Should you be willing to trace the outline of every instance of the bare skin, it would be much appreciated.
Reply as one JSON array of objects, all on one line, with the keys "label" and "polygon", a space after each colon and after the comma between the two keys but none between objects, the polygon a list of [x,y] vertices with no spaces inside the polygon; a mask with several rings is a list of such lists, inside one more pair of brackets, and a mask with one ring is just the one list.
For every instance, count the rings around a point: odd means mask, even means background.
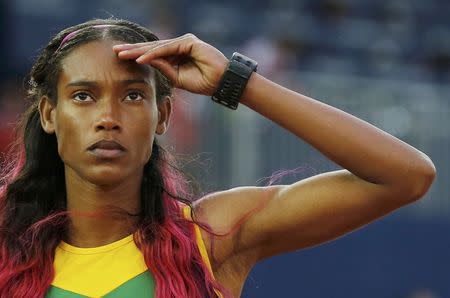
[{"label": "bare skin", "polygon": [[[216,278],[239,297],[248,272],[259,261],[275,255],[317,245],[340,237],[424,196],[435,178],[436,171],[433,163],[424,153],[368,123],[334,107],[284,88],[255,73],[249,80],[241,102],[245,105],[288,130],[314,147],[345,169],[316,175],[292,184],[267,187],[241,187],[212,194],[198,201],[194,207],[199,220],[206,222],[218,231],[226,231],[244,214],[258,206],[266,206],[241,225],[237,232],[220,240],[214,252],[208,251],[210,256],[214,253],[215,259],[212,265]],[[177,87],[196,93],[212,95],[226,66],[227,60],[218,50],[190,34],[178,38],[139,44],[127,44],[113,47],[120,58],[154,66],[168,76]],[[189,57],[189,63],[179,64],[179,57]],[[209,248],[209,234],[202,232]]]},{"label": "bare skin", "polygon": [[[265,206],[240,226],[237,232],[219,240],[214,251],[208,251],[216,278],[239,297],[247,274],[257,262],[271,256],[320,244],[337,238],[424,196],[435,178],[436,170],[431,160],[422,152],[366,122],[333,107],[280,86],[257,74],[252,74],[241,102],[245,105],[288,130],[317,149],[345,169],[317,175],[292,184],[267,187],[241,187],[215,193],[197,201],[194,207],[198,220],[207,222],[214,230],[225,231],[233,226],[243,215],[257,207]],[[40,108],[42,125],[46,132],[57,134],[59,152],[66,166],[68,210],[101,211],[109,204],[134,212],[139,209],[139,190],[142,168],[151,154],[149,150],[156,134],[162,134],[166,130],[170,116],[170,100],[163,100],[161,104],[156,104],[149,65],[158,68],[179,88],[198,94],[213,95],[228,61],[221,51],[189,34],[178,38],[147,43],[120,45],[116,42],[105,41],[88,43],[74,50],[63,62],[63,72],[58,83],[58,104],[54,106],[48,98],[42,98]],[[85,218],[75,220],[73,227],[69,232],[69,243],[83,247],[99,246],[120,239],[130,233],[131,223],[110,218],[93,221]],[[102,138],[113,138],[127,148],[125,155],[113,160],[101,160],[89,154],[86,148]],[[72,82],[80,80],[92,82],[66,87]],[[123,80],[144,80],[140,83],[124,84]],[[209,234],[202,232],[208,248],[210,243]],[[136,103],[136,90],[145,99]]]},{"label": "bare skin", "polygon": [[[150,157],[152,144],[156,134],[163,134],[167,127],[170,114],[170,100],[164,99],[158,106],[156,102],[153,73],[149,67],[118,59],[111,48],[118,42],[106,41],[88,43],[77,48],[63,60],[61,73],[58,84],[58,100],[56,106],[46,97],[40,100],[41,123],[47,133],[56,133],[59,153],[65,165],[67,200],[68,211],[91,212],[107,211],[107,206],[118,207],[132,213],[137,213],[140,208],[140,189],[143,167]],[[83,247],[96,247],[116,241],[132,233],[132,222],[122,217],[108,216],[102,218],[74,217],[66,241],[74,246]],[[100,158],[92,154],[87,148],[101,139],[115,140],[127,149],[122,156],[115,158]]]}]

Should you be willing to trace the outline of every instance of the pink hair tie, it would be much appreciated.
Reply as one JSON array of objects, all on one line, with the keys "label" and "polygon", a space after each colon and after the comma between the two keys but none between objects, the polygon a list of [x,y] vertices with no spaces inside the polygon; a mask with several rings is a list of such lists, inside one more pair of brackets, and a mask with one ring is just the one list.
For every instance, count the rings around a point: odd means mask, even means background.
[{"label": "pink hair tie", "polygon": [[[82,28],[69,33],[64,37],[55,53],[59,51],[65,43],[71,39],[80,31],[86,28],[87,27],[83,28]],[[91,27],[96,28],[103,28],[107,27],[116,26],[112,24],[101,24],[99,25],[95,25]]]}]

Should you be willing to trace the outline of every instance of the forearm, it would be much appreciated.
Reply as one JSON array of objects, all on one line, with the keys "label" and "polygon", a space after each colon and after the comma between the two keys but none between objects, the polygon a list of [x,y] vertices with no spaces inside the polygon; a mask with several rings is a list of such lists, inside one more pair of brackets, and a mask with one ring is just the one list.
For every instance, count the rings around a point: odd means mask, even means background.
[{"label": "forearm", "polygon": [[271,82],[255,72],[251,77],[242,98],[241,102],[252,109],[290,131],[317,149],[330,159],[359,177],[373,183],[397,186],[419,182],[425,177],[434,175],[435,170],[432,162],[424,153],[376,127],[350,114],[319,101],[297,93]]},{"label": "forearm", "polygon": [[[257,73],[253,73],[243,94],[241,102],[290,131],[317,149],[333,161],[362,179],[375,183],[403,189],[411,189],[415,192],[429,186],[435,175],[434,165],[426,155],[409,145],[368,123],[340,110],[282,87],[264,78]],[[227,62],[225,57],[220,51],[191,34],[188,34],[178,38],[140,44],[117,45],[113,48],[121,59],[134,59],[141,64],[147,64],[157,68],[165,74],[176,87],[198,94],[213,94],[216,89]],[[181,65],[179,61],[188,61]],[[191,59],[185,59],[187,55]]]}]

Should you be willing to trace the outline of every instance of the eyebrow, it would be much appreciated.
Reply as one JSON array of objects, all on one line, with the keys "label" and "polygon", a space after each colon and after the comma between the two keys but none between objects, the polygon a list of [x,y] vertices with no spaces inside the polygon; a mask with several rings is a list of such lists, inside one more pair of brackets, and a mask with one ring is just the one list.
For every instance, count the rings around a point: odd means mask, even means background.
[{"label": "eyebrow", "polygon": [[[97,81],[77,80],[79,81],[74,81],[67,84],[66,87],[79,86],[83,86],[98,87],[99,83]],[[144,84],[148,86],[149,87],[151,87],[150,83],[147,81],[143,79],[127,79],[123,80],[119,80],[114,82],[123,85],[140,84]]]}]

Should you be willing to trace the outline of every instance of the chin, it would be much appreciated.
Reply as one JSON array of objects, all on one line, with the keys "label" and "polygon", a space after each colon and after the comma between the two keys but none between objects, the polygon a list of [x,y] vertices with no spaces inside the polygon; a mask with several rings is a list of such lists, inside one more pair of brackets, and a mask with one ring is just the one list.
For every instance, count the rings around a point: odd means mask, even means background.
[{"label": "chin", "polygon": [[[131,163],[104,163],[98,164],[88,163],[86,164],[82,163],[66,164],[66,179],[76,180],[80,179],[97,186],[115,186],[126,181],[131,182],[130,180],[139,177],[138,172],[142,173],[142,169],[130,162]],[[138,178],[142,180],[142,177]]]},{"label": "chin", "polygon": [[106,176],[97,176],[93,177],[89,177],[87,180],[91,183],[97,186],[114,186],[119,184],[124,180],[119,177],[115,176],[116,177]]},{"label": "chin", "polygon": [[123,181],[130,177],[127,174],[127,170],[122,168],[116,167],[107,168],[109,167],[103,167],[100,169],[94,169],[85,175],[85,179],[91,183],[100,186],[113,186],[119,184]]},{"label": "chin", "polygon": [[134,172],[128,167],[123,165],[113,164],[104,164],[100,165],[92,165],[84,169],[80,168],[74,171],[76,176],[80,178],[85,181],[98,186],[116,186],[120,184],[125,181],[130,182],[130,179],[138,179],[138,177],[132,174]]}]

